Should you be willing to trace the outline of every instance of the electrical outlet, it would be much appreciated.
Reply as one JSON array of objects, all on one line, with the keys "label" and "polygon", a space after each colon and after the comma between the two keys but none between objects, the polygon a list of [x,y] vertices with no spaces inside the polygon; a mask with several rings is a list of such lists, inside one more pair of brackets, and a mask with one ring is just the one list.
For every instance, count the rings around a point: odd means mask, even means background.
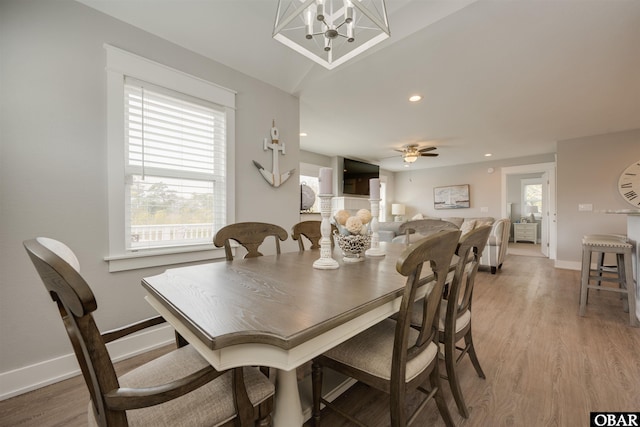
[{"label": "electrical outlet", "polygon": [[593,211],[593,205],[589,203],[582,203],[578,205],[578,211],[583,212],[589,212]]}]

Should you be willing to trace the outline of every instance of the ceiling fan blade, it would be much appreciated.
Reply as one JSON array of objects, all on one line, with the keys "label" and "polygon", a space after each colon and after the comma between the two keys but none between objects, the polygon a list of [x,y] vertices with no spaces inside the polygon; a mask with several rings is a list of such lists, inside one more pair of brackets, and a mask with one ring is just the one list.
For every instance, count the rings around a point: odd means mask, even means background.
[{"label": "ceiling fan blade", "polygon": [[427,147],[417,150],[422,153],[435,150],[437,147],[432,146],[431,147]]},{"label": "ceiling fan blade", "polygon": [[420,156],[425,157],[436,157],[440,155],[437,153],[420,153]]},{"label": "ceiling fan blade", "polygon": [[403,153],[407,150],[401,149],[394,149],[394,151],[402,153]]}]

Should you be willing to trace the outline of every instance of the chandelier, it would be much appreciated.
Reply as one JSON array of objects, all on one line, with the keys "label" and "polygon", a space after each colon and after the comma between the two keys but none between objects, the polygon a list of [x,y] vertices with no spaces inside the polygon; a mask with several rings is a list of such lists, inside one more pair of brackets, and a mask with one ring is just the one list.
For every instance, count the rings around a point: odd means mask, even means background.
[{"label": "chandelier", "polygon": [[332,69],[388,38],[390,34],[384,0],[279,0],[273,34],[273,38],[328,69]]}]

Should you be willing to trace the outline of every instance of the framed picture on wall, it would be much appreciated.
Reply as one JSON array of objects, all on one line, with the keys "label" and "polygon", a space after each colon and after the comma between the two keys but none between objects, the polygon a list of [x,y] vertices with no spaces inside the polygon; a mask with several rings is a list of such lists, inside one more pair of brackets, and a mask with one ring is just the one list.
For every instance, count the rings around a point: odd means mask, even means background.
[{"label": "framed picture on wall", "polygon": [[441,209],[449,209],[470,208],[469,185],[465,184],[466,185],[459,185],[440,187],[434,187],[434,208],[438,210]]}]

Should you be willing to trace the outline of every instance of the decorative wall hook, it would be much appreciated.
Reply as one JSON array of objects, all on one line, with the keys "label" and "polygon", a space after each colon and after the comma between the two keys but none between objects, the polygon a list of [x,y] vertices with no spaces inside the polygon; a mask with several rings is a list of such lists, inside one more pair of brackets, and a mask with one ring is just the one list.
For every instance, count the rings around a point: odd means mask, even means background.
[{"label": "decorative wall hook", "polygon": [[263,149],[266,150],[271,149],[273,156],[273,171],[266,170],[261,164],[254,160],[253,163],[267,182],[274,187],[278,187],[286,181],[295,172],[295,168],[282,174],[279,173],[279,158],[278,153],[281,152],[285,156],[285,143],[279,144],[279,135],[278,130],[275,126],[275,120],[273,120],[271,131],[271,142],[269,142],[269,138],[264,138],[263,144]]}]

